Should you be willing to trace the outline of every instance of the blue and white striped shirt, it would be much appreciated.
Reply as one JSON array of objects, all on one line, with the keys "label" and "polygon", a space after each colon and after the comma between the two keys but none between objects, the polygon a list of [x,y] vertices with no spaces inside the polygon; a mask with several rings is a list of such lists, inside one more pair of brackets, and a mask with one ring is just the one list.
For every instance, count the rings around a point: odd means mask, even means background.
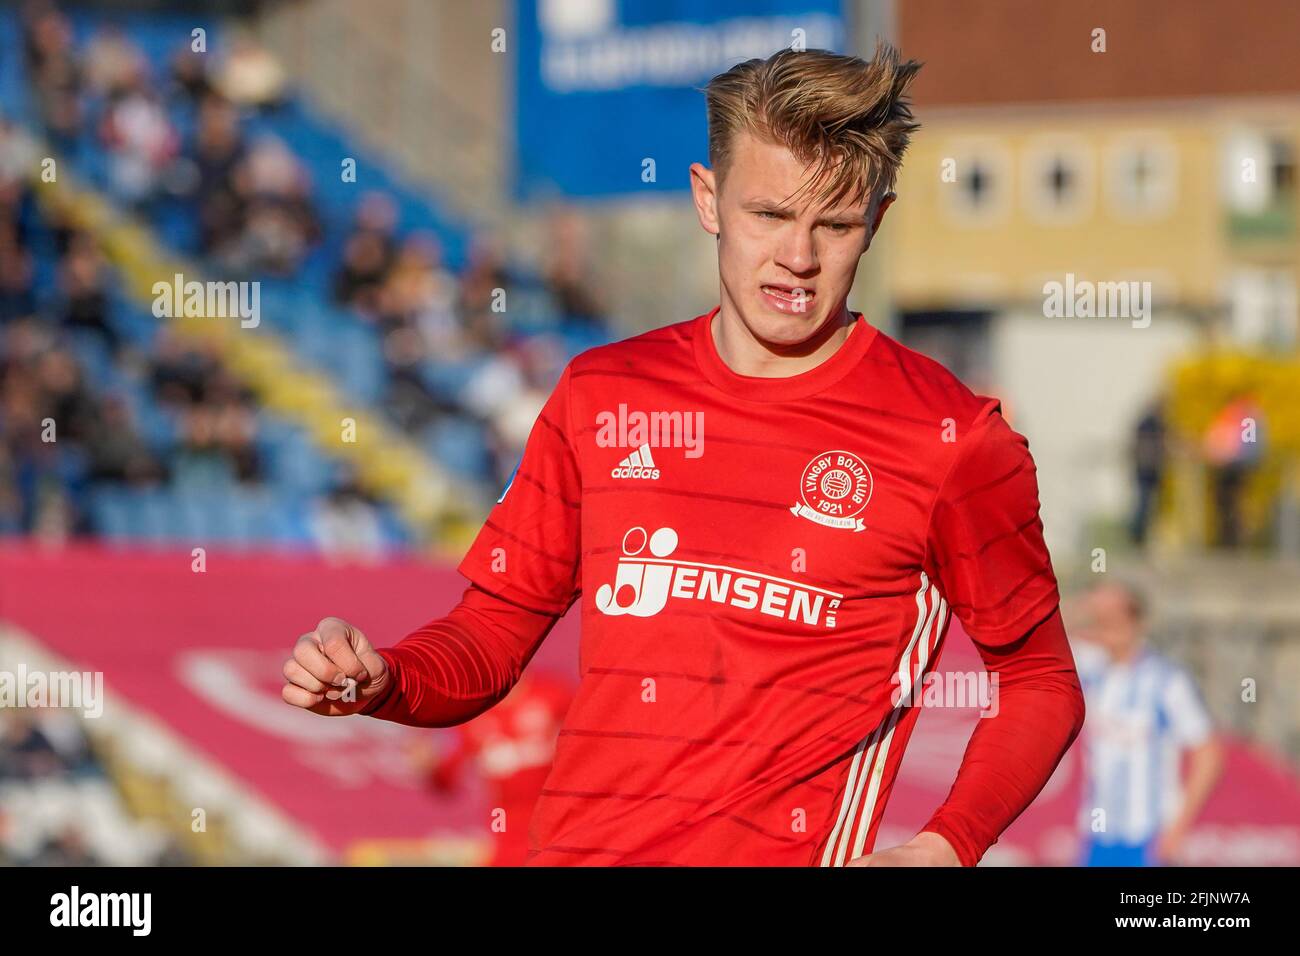
[{"label": "blue and white striped shirt", "polygon": [[[1212,733],[1212,722],[1193,679],[1185,669],[1146,646],[1127,662],[1115,663],[1102,648],[1082,641],[1073,646],[1088,709],[1084,732],[1087,787],[1079,823],[1098,843],[1139,845],[1156,836],[1177,812],[1182,800],[1180,761],[1184,750],[1204,742]],[[1094,811],[1104,810],[1104,829],[1092,834]]]}]

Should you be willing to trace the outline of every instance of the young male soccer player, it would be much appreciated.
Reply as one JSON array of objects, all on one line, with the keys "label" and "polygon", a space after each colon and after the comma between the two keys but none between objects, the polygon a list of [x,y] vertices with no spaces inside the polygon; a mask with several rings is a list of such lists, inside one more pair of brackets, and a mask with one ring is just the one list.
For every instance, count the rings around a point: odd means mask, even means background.
[{"label": "young male soccer player", "polygon": [[[1087,617],[1078,646],[1077,662],[1085,697],[1092,716],[1083,739],[1087,788],[1079,815],[1084,841],[1083,866],[1153,866],[1177,863],[1188,833],[1223,772],[1224,748],[1190,672],[1147,644],[1145,602],[1140,592],[1127,583],[1108,583],[1093,588],[1086,598]],[[1186,753],[1187,773],[1185,786],[1180,768]]]},{"label": "young male soccer player", "polygon": [[[707,85],[711,167],[691,165],[691,185],[700,223],[717,239],[721,303],[704,315],[579,355],[569,364],[531,432],[520,467],[459,567],[471,583],[459,605],[390,648],[377,651],[356,627],[332,617],[301,638],[285,668],[284,700],[322,715],[362,714],[420,726],[454,725],[481,713],[505,696],[557,618],[581,601],[580,685],[559,737],[554,765],[532,817],[530,864],[745,865],[973,865],[1041,789],[1082,724],[1084,703],[1058,609],[1058,591],[1039,522],[1035,469],[1024,439],[1006,425],[996,401],[975,395],[941,366],[903,347],[845,307],[856,268],[891,202],[899,160],[915,127],[904,93],[918,67],[884,47],[870,61],[819,51],[787,52],[737,65]],[[952,613],[959,618],[1000,680],[998,716],[980,721],[948,799],[907,845],[870,852],[918,710],[907,704],[911,688],[935,667]]]}]

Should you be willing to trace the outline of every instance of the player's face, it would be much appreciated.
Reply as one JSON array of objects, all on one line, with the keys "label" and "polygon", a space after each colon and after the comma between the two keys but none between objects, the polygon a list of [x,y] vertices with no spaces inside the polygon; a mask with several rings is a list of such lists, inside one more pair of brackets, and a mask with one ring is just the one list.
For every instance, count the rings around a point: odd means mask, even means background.
[{"label": "player's face", "polygon": [[705,228],[718,234],[722,295],[755,338],[774,349],[788,349],[816,339],[832,320],[840,319],[859,263],[889,200],[851,202],[815,207],[811,204],[816,189],[809,189],[790,202],[815,172],[815,166],[800,163],[785,146],[769,143],[742,131],[734,144],[730,164],[711,198],[716,215],[715,230],[701,213]]}]

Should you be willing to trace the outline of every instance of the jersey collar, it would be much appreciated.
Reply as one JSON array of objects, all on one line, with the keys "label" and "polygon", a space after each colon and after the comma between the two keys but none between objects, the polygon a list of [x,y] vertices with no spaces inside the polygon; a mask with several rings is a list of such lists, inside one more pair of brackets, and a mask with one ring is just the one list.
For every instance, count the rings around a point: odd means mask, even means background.
[{"label": "jersey collar", "polygon": [[850,311],[855,320],[846,339],[837,351],[818,366],[796,375],[784,377],[766,377],[742,375],[733,371],[718,354],[711,331],[712,322],[720,310],[719,304],[709,312],[695,319],[693,331],[694,349],[697,363],[707,379],[724,392],[743,399],[762,402],[789,401],[811,396],[836,384],[860,362],[877,337],[877,330],[867,322],[861,313]]}]

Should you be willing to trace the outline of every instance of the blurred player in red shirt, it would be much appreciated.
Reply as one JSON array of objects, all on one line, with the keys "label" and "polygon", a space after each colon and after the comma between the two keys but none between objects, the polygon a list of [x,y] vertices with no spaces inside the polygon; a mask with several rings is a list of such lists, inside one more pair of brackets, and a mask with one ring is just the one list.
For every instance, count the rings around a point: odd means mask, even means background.
[{"label": "blurred player in red shirt", "polygon": [[[897,170],[915,124],[904,94],[918,66],[885,46],[869,61],[822,51],[790,51],[739,64],[707,85],[710,159],[689,169],[700,226],[717,240],[720,303],[705,314],[581,354],[570,362],[532,429],[520,466],[459,568],[471,583],[459,605],[387,649],[377,650],[357,627],[330,617],[300,639],[284,669],[286,702],[326,716],[361,714],[425,727],[457,724],[495,706],[515,682],[556,620],[578,602],[582,621],[578,688],[530,826],[530,865],[973,865],[1039,792],[1083,723],[1083,699],[1058,608],[1059,594],[1039,521],[1036,471],[1025,440],[1007,425],[997,400],[974,394],[938,363],[907,349],[846,306],[857,268],[892,201]],[[948,799],[908,843],[873,852],[876,833],[918,712],[916,691],[933,674],[952,614],[959,618],[999,680],[996,716],[979,721]]]},{"label": "blurred player in red shirt", "polygon": [[443,756],[420,747],[412,756],[421,770],[426,771],[430,787],[442,793],[460,788],[466,771],[477,773],[488,786],[492,851],[487,866],[518,866],[526,863],[528,850],[528,825],[533,808],[551,767],[556,738],[573,694],[568,684],[540,671],[525,673],[501,703],[483,715],[456,728],[455,743]]}]

